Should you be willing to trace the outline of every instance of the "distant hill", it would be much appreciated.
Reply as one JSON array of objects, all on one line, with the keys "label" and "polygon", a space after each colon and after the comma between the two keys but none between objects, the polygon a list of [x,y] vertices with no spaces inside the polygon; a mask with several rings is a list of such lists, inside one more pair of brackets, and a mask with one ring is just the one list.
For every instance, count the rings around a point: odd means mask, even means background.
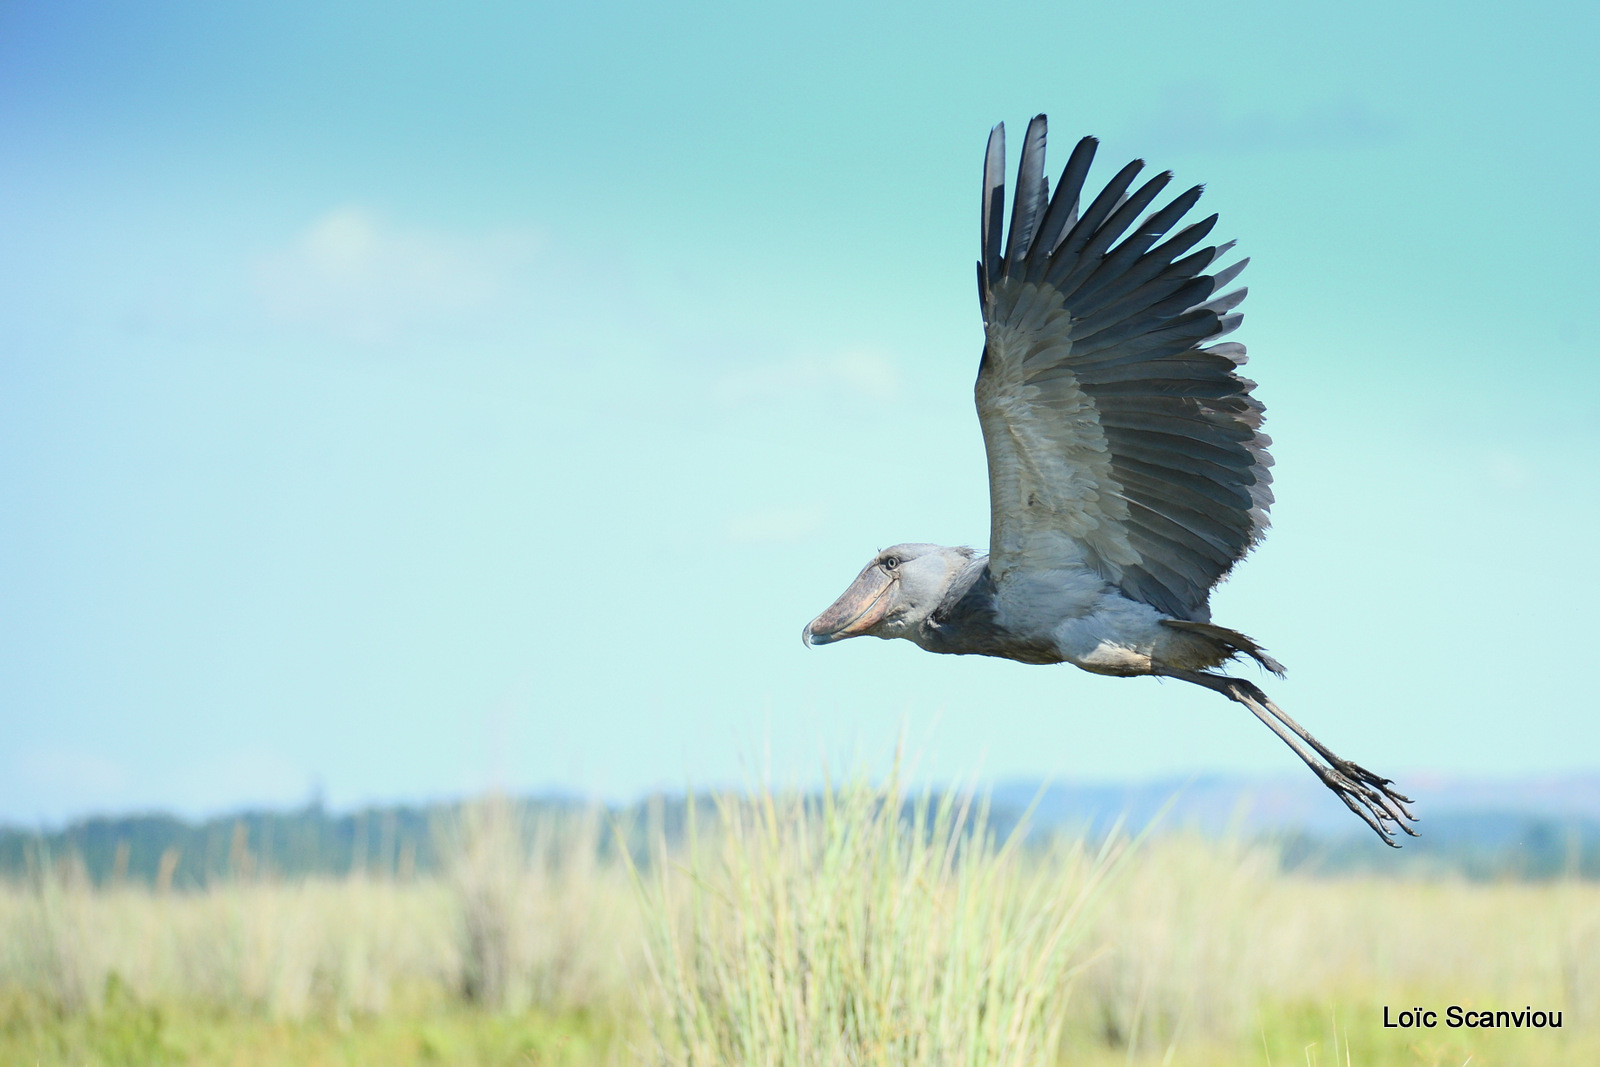
[{"label": "distant hill", "polygon": [[1007,782],[991,793],[997,810],[1015,812],[1033,805],[1032,823],[1042,828],[1082,829],[1102,834],[1120,818],[1127,830],[1142,830],[1163,811],[1162,827],[1195,829],[1209,835],[1230,834],[1281,841],[1286,865],[1319,873],[1370,871],[1401,873],[1454,872],[1473,877],[1552,877],[1570,873],[1600,879],[1600,773],[1497,780],[1416,775],[1402,783],[1416,802],[1418,839],[1406,839],[1402,851],[1385,848],[1333,795],[1310,776],[1255,778],[1214,775],[1136,783],[1063,783]]},{"label": "distant hill", "polygon": [[[1118,822],[1135,833],[1161,815],[1160,827],[1275,841],[1287,867],[1312,873],[1458,874],[1474,878],[1546,878],[1570,875],[1600,879],[1600,774],[1519,780],[1412,778],[1404,783],[1417,799],[1423,835],[1398,852],[1384,847],[1329,793],[1308,776],[1266,779],[1214,776],[1135,783],[1006,782],[991,789],[992,823],[1004,834],[1028,812],[1032,834],[1060,830],[1102,835]],[[161,814],[89,818],[48,833],[0,826],[0,878],[16,880],[64,863],[101,885],[121,881],[188,888],[231,877],[373,876],[403,878],[437,871],[464,810],[460,802],[330,813],[317,804],[290,811],[249,811],[191,823]],[[635,844],[652,823],[675,837],[684,818],[685,799],[659,797],[605,813],[631,829]],[[513,802],[525,828],[576,816],[584,806],[568,798],[546,797]]]},{"label": "distant hill", "polygon": [[[1166,821],[1218,833],[1236,825],[1246,831],[1298,831],[1316,835],[1343,835],[1354,818],[1338,799],[1307,773],[1266,778],[1218,775],[1167,778],[1143,782],[1005,782],[992,791],[995,804],[1022,809],[1037,799],[1036,820],[1047,825],[1088,821],[1099,828],[1125,813],[1128,823],[1140,829],[1171,800],[1173,804]],[[1547,777],[1497,780],[1431,775],[1409,775],[1400,784],[1417,802],[1414,809],[1426,822],[1447,814],[1479,813],[1510,814],[1554,820],[1600,821],[1600,772]]]}]

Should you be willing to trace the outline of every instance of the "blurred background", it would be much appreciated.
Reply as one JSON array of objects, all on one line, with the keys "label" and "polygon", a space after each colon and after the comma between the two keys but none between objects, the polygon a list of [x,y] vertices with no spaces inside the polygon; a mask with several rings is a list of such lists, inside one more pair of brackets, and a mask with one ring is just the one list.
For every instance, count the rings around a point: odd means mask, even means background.
[{"label": "blurred background", "polygon": [[1050,114],[1054,171],[1081,134],[1104,139],[1094,183],[1134,156],[1209,188],[1201,206],[1252,260],[1243,340],[1277,446],[1275,531],[1215,597],[1215,619],[1259,638],[1291,671],[1274,698],[1339,752],[1414,785],[1426,815],[1429,788],[1541,790],[1600,809],[1600,721],[1589,675],[1599,637],[1600,378],[1591,308],[1597,287],[1595,9],[1579,5],[973,4],[116,4],[0,2],[0,824],[46,827],[94,813],[158,810],[194,819],[244,808],[410,804],[497,789],[626,803],[655,790],[819,781],[827,764],[885,768],[902,731],[919,780],[1143,782],[1211,775],[1312,780],[1275,738],[1235,707],[1199,690],[859,642],[807,652],[798,634],[879,547],[910,539],[984,546],[988,522],[983,450],[969,394],[982,340],[973,282],[981,153],[990,124]]}]

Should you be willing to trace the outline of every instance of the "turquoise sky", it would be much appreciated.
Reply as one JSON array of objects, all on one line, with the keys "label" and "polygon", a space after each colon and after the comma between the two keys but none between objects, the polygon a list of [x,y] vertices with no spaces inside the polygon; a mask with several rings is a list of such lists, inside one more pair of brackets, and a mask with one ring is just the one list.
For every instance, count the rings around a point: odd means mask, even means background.
[{"label": "turquoise sky", "polygon": [[1050,113],[1057,171],[1078,135],[1103,138],[1101,178],[1134,155],[1194,183],[1252,261],[1244,329],[1278,456],[1275,532],[1215,598],[1215,617],[1262,640],[1292,672],[1268,691],[1334,748],[1386,773],[1538,773],[1600,766],[1600,716],[1589,675],[1600,639],[1600,368],[1595,338],[1600,8],[1585,4],[1214,3],[563,5],[91,3],[0,2],[0,820],[31,822],[105,809],[209,810],[303,801],[318,783],[333,804],[450,795],[491,785],[626,798],[655,787],[819,778],[823,761],[884,763],[903,724],[921,776],[1141,777],[1215,769],[1303,774],[1290,752],[1240,710],[1197,688],[923,653],[903,641],[803,650],[798,634],[879,547],[907,539],[984,545],[988,524],[982,448],[969,394],[982,340],[973,281],[980,161],[988,126]]}]

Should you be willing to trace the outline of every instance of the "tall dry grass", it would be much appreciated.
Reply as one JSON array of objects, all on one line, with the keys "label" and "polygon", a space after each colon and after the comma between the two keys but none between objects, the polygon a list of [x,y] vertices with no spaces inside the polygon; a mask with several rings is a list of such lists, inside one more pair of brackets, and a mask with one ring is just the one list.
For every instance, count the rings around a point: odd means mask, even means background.
[{"label": "tall dry grass", "polygon": [[343,1012],[380,1012],[390,1008],[405,985],[445,980],[459,954],[453,943],[449,895],[438,885],[412,886],[359,880],[286,883],[225,882],[200,891],[159,894],[134,886],[96,890],[69,872],[58,870],[37,879],[32,886],[0,892],[0,983],[33,991],[68,1013],[95,1008],[112,979],[143,999],[194,1001],[224,1010],[261,1011],[277,1017],[302,1017],[315,1006]]},{"label": "tall dry grass", "polygon": [[1023,852],[1018,836],[997,843],[983,816],[952,796],[914,802],[908,819],[898,783],[878,788],[855,784],[814,801],[801,797],[722,801],[712,841],[700,841],[691,818],[689,842],[680,862],[663,848],[653,879],[643,880],[653,924],[650,960],[661,1004],[656,1034],[661,1062],[676,1065],[1008,1065],[1050,1062],[1059,1044],[1074,976],[1093,956],[1083,943],[1093,927],[1093,905],[1126,848],[1117,840],[1093,850],[1078,839],[1040,856]]},{"label": "tall dry grass", "polygon": [[440,828],[440,851],[447,861],[443,884],[454,906],[457,956],[451,959],[457,987],[466,1000],[498,1010],[522,1010],[534,1006],[557,1011],[611,1007],[630,997],[639,967],[643,920],[633,902],[625,865],[608,858],[603,843],[609,830],[600,811],[592,809],[569,816],[539,815],[530,819],[502,796],[463,807],[454,823]]},{"label": "tall dry grass", "polygon": [[1576,881],[1540,884],[1309,878],[1284,875],[1271,848],[1172,833],[1129,847],[1061,838],[1041,847],[997,840],[956,798],[923,799],[909,807],[893,782],[875,788],[852,784],[818,798],[730,798],[692,822],[687,842],[658,848],[633,872],[598,814],[528,824],[514,806],[491,797],[439,829],[446,872],[423,879],[266,880],[245,870],[201,889],[160,891],[124,885],[95,890],[69,857],[22,884],[0,885],[0,989],[44,1001],[64,1017],[93,1016],[113,988],[146,1004],[183,1004],[270,1019],[410,1016],[464,1002],[489,1012],[602,1012],[639,1021],[633,1032],[656,1035],[639,1053],[665,1064],[1036,1063],[1117,1054],[1156,1061],[1197,1045],[1260,1050],[1264,1019],[1300,1012],[1372,1031],[1381,1004],[1560,1008],[1570,1034],[1592,1033],[1600,1017],[1600,885]]},{"label": "tall dry grass", "polygon": [[1162,1050],[1192,1041],[1236,1042],[1261,1028],[1263,1006],[1296,1006],[1366,1026],[1381,1017],[1382,1006],[1449,1005],[1519,1009],[1528,1004],[1565,1009],[1567,1028],[1590,1029],[1600,1020],[1600,884],[1571,880],[1547,883],[1299,877],[1282,874],[1274,849],[1173,833],[1156,839],[1133,856],[1097,918],[1094,940],[1107,949],[1106,959],[1083,976],[1078,1024],[1068,1031],[1081,1041],[1099,1026],[1106,1041]]},{"label": "tall dry grass", "polygon": [[373,1015],[460,997],[491,1010],[515,1011],[537,1006],[556,1011],[597,1008],[631,996],[639,954],[626,947],[643,939],[631,881],[622,865],[600,863],[603,824],[596,812],[529,822],[504,798],[490,797],[468,806],[438,831],[446,858],[444,875],[422,879],[380,879],[358,873],[343,879],[270,880],[236,869],[234,876],[192,891],[123,886],[95,889],[71,856],[46,866],[23,885],[0,886],[0,987],[24,990],[68,1013],[94,1010],[112,983],[146,1002],[180,1002],[296,1020],[313,1013]]}]

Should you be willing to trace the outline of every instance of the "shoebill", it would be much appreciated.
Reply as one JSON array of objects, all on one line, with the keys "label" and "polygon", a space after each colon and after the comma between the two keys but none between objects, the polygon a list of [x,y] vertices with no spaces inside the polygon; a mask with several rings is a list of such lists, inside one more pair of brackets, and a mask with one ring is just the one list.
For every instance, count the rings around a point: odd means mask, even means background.
[{"label": "shoebill", "polygon": [[1209,593],[1264,535],[1272,502],[1269,447],[1253,382],[1239,375],[1246,348],[1222,339],[1239,325],[1246,288],[1228,288],[1249,260],[1217,268],[1234,243],[1206,244],[1217,215],[1174,229],[1202,195],[1197,185],[1151,211],[1173,176],[1165,172],[1135,186],[1143,161],[1125,165],[1084,208],[1079,201],[1098,142],[1089,136],[1077,142],[1052,195],[1045,172],[1046,118],[1033,118],[1024,138],[1008,228],[1004,218],[1004,126],[991,131],[984,163],[978,286],[986,337],[974,394],[987,453],[991,508],[990,553],[923,543],[899,544],[877,553],[838,600],[805,628],[803,638],[813,646],[865,635],[908,640],[933,653],[993,655],[1032,664],[1069,663],[1097,675],[1171,677],[1213,690],[1247,707],[1388,845],[1415,819],[1390,781],[1332,753],[1247,680],[1217,672],[1228,661],[1245,656],[1281,678],[1283,667],[1249,636],[1210,621]]}]

